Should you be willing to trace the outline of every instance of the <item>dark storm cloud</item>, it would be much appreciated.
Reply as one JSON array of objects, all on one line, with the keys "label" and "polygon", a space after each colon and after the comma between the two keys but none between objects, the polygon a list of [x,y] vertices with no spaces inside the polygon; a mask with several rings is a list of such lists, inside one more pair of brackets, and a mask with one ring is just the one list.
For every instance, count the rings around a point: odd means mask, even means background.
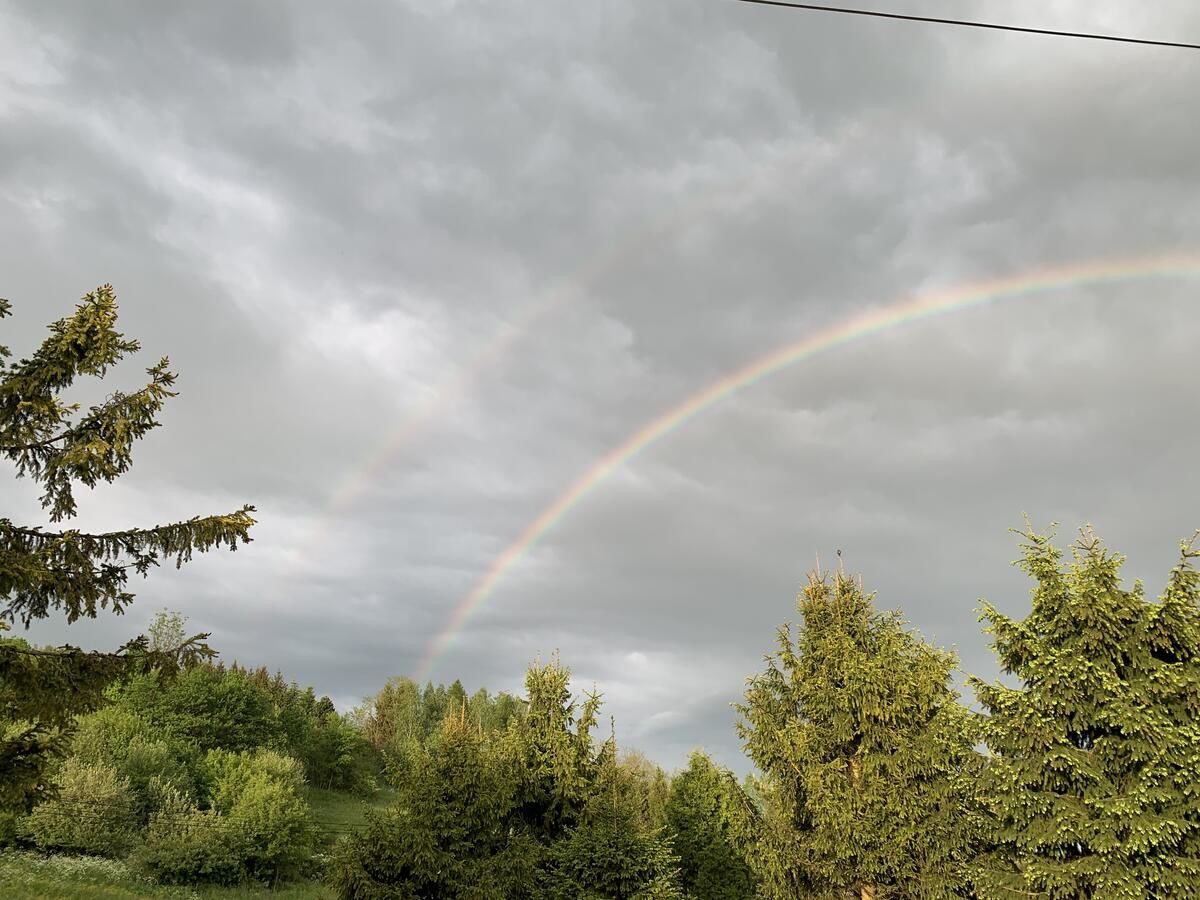
[{"label": "dark storm cloud", "polygon": [[[163,352],[180,372],[180,391],[125,480],[86,497],[81,527],[162,521],[257,502],[261,520],[250,547],[153,573],[126,618],[35,629],[34,638],[114,647],[164,606],[181,609],[231,658],[279,669],[348,705],[416,666],[461,599],[527,525],[626,436],[731,370],[856,312],[919,293],[1061,265],[1200,248],[1200,130],[1189,112],[1200,76],[1200,55],[811,15],[719,2],[555,4],[244,4],[0,4],[0,293],[18,302],[4,341],[23,352],[87,289],[112,280],[121,299],[122,327],[146,349],[116,376],[127,386]],[[434,677],[518,691],[523,665],[558,648],[584,688],[596,681],[624,738],[672,766],[699,744],[737,765],[732,709],[818,552],[829,566],[835,550],[931,639],[958,647],[966,670],[993,671],[974,611],[982,595],[1017,613],[1027,601],[1010,526],[1061,520],[1064,540],[1090,519],[1154,593],[1195,521],[1194,361],[1197,278],[1147,278],[1021,297],[905,326],[814,357],[740,392],[661,440],[590,493],[512,567],[435,662]],[[983,4],[979,17],[1185,39],[1200,32],[1192,3],[1142,8],[1088,4]],[[37,522],[35,490],[23,483],[2,487],[7,508]],[[935,3],[893,3],[891,9],[930,13]]]}]

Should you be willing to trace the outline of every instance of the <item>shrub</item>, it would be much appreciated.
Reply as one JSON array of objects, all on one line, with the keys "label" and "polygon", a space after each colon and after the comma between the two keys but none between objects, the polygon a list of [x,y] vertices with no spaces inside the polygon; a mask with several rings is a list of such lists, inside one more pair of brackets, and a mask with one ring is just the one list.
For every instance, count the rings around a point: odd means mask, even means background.
[{"label": "shrub", "polygon": [[39,805],[20,825],[22,832],[41,848],[72,851],[95,855],[116,857],[124,855],[132,845],[136,829],[136,814],[134,800],[128,779],[121,777],[111,766],[87,764],[75,757],[69,757],[54,780],[58,796]]},{"label": "shrub", "polygon": [[683,900],[684,895],[678,885],[678,861],[668,841],[659,836],[643,834],[622,824],[619,828],[604,824],[580,826],[551,847],[543,874],[544,896],[550,900],[605,900],[628,897],[637,900]]},{"label": "shrub", "polygon": [[224,813],[228,813],[251,781],[260,776],[283,785],[296,795],[300,795],[304,789],[305,779],[303,766],[298,760],[271,750],[259,750],[255,752],[232,752],[224,750],[210,750],[200,763],[200,777],[204,794],[210,806]]},{"label": "shrub", "polygon": [[[177,741],[161,734],[155,734],[149,723],[127,710],[114,705],[80,718],[71,745],[73,755],[86,764],[111,766],[120,775],[129,780],[139,823],[144,825],[152,812],[157,809],[154,793],[166,782],[174,785],[189,796],[195,796],[195,780],[189,765],[189,751]],[[151,781],[161,783],[152,790]]]},{"label": "shrub", "polygon": [[286,783],[272,779],[258,772],[246,782],[226,817],[237,836],[239,850],[248,873],[254,877],[274,879],[297,874],[312,855],[317,838],[308,803]]},{"label": "shrub", "polygon": [[136,868],[160,882],[171,884],[184,884],[205,881],[231,885],[242,880],[246,874],[242,851],[236,830],[226,817],[214,810],[199,811],[182,792],[167,788],[157,811],[152,814],[142,842],[135,851],[131,859]]},{"label": "shrub", "polygon": [[246,877],[272,879],[297,874],[312,855],[317,840],[309,806],[302,795],[303,769],[299,761],[270,750],[253,753],[213,750],[202,759],[201,775],[210,809],[200,811],[181,791],[160,783],[159,811],[151,816],[145,842],[136,857],[140,868],[162,881],[176,883],[199,881],[234,883]]}]

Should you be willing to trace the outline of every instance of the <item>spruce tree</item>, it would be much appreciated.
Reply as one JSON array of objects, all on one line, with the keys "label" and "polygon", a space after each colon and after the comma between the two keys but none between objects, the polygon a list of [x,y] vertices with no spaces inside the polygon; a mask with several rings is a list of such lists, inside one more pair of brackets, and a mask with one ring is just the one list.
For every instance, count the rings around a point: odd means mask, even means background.
[{"label": "spruce tree", "polygon": [[1025,530],[1021,567],[1033,578],[1032,609],[1023,621],[1013,621],[986,603],[982,612],[1002,669],[1020,682],[1016,685],[973,683],[989,715],[983,733],[990,755],[978,793],[992,825],[992,848],[981,860],[978,879],[981,895],[990,898],[1043,897],[1053,900],[1179,898],[1200,896],[1200,578],[1193,567],[1195,537],[1181,545],[1181,557],[1158,604],[1146,601],[1140,581],[1129,591],[1120,586],[1121,557],[1106,551],[1090,528],[1083,530],[1066,568],[1050,536]]},{"label": "spruce tree", "polygon": [[532,897],[539,854],[533,841],[509,827],[516,778],[509,762],[464,716],[446,716],[428,748],[416,746],[406,778],[397,783],[398,801],[384,812],[368,811],[366,827],[337,845],[330,870],[331,885],[337,897],[354,900],[471,898],[475,900],[517,900]]},{"label": "spruce tree", "polygon": [[748,864],[737,846],[730,807],[743,801],[731,793],[739,790],[730,773],[720,770],[706,754],[698,751],[691,755],[687,769],[675,776],[671,783],[666,809],[667,826],[680,862],[680,881],[688,897],[697,900],[744,900],[754,895],[754,880]]},{"label": "spruce tree", "polygon": [[610,747],[607,741],[597,748],[593,733],[598,721],[601,699],[594,691],[586,695],[582,703],[577,703],[570,691],[570,670],[555,659],[549,664],[531,666],[526,673],[527,711],[506,733],[507,744],[520,774],[515,813],[532,835],[545,844],[555,841],[579,824],[590,801]]},{"label": "spruce tree", "polygon": [[967,824],[960,812],[961,778],[973,763],[970,717],[949,684],[956,664],[953,655],[933,648],[905,629],[897,613],[877,613],[861,585],[840,571],[830,580],[819,573],[811,575],[798,603],[802,621],[793,640],[789,626],[779,628],[777,655],[767,658],[767,671],[750,680],[738,727],[750,758],[763,774],[762,810],[749,810],[755,820],[755,846],[748,852],[765,896],[781,898],[858,896],[864,899],[957,897],[969,851]]},{"label": "spruce tree", "polygon": [[664,828],[647,828],[644,792],[630,779],[631,771],[619,759],[614,726],[611,736],[599,748],[582,810],[576,823],[554,840],[547,848],[539,881],[539,900],[684,900],[679,883],[678,861]]},{"label": "spruce tree", "polygon": [[[49,325],[50,335],[30,357],[9,363],[9,348],[0,346],[0,454],[15,464],[17,477],[29,477],[44,488],[40,501],[52,524],[76,515],[75,487],[113,481],[130,469],[133,443],[152,430],[176,380],[165,357],[146,370],[150,382],[132,393],[117,391],[79,415],[80,405],[65,402],[60,395],[84,376],[105,377],[109,368],[140,347],[116,330],[117,304],[111,284],[85,295],[73,313]],[[150,527],[91,534],[74,529],[50,530],[0,517],[0,629],[7,630],[19,619],[25,626],[59,612],[69,624],[104,610],[121,613],[135,597],[126,588],[130,571],[144,575],[163,558],[174,558],[177,568],[196,552],[248,542],[254,508],[248,505],[235,512]],[[172,648],[152,647],[145,636],[134,639],[114,654],[86,653],[76,648],[37,649],[18,639],[0,640],[0,810],[28,809],[43,794],[42,771],[61,741],[61,732],[75,714],[95,707],[109,681],[129,672],[175,669],[214,655],[203,642],[207,635],[197,635]],[[10,302],[0,299],[0,319],[11,314]]]}]

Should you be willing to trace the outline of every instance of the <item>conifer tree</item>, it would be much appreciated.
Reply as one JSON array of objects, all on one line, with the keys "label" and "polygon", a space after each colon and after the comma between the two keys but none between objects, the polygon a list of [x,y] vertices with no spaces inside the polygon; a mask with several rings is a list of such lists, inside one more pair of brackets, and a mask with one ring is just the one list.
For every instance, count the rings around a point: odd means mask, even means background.
[{"label": "conifer tree", "polygon": [[[133,443],[152,430],[176,380],[165,357],[147,370],[150,382],[132,394],[117,391],[79,416],[80,405],[65,402],[60,395],[83,376],[105,377],[109,368],[140,347],[116,330],[117,306],[112,286],[105,285],[84,296],[74,313],[49,325],[50,335],[30,357],[9,363],[9,348],[0,346],[0,455],[15,463],[18,478],[28,476],[44,488],[40,501],[52,524],[76,515],[75,486],[112,482],[130,468]],[[60,612],[69,624],[104,610],[120,614],[134,598],[126,584],[130,571],[145,575],[164,558],[174,558],[177,568],[196,552],[248,542],[254,508],[248,505],[235,512],[150,527],[90,534],[74,529],[50,530],[0,517],[0,627],[7,631],[19,619],[24,625]],[[18,639],[0,640],[0,809],[28,808],[41,794],[40,772],[59,743],[60,729],[77,713],[92,708],[111,679],[133,671],[167,671],[214,655],[203,642],[207,635],[198,635],[173,648],[152,647],[144,636],[129,642],[116,654],[85,653],[75,648],[37,649]],[[11,314],[10,302],[0,299],[0,319]]]},{"label": "conifer tree", "polygon": [[754,895],[754,880],[748,864],[736,845],[735,828],[728,808],[741,800],[729,794],[737,789],[730,773],[721,771],[705,753],[698,751],[691,755],[687,769],[675,776],[671,783],[666,810],[666,818],[674,849],[680,859],[681,883],[689,898],[696,900],[744,900]]},{"label": "conifer tree", "polygon": [[1124,558],[1106,551],[1089,527],[1073,548],[1073,560],[1065,569],[1051,536],[1025,530],[1021,566],[1034,580],[1031,611],[1023,621],[1013,621],[986,603],[982,611],[1003,671],[1019,679],[1017,687],[973,681],[980,700],[989,713],[983,732],[990,754],[978,795],[990,817],[993,845],[980,862],[978,880],[981,895],[988,898],[1044,897],[1048,900],[1157,900],[1200,896],[1200,580],[1191,562],[1200,554],[1191,540],[1181,544],[1181,557],[1158,604],[1146,601],[1140,581],[1130,591],[1121,587],[1119,572]]},{"label": "conifer tree", "polygon": [[406,778],[398,783],[397,804],[383,812],[369,812],[366,828],[338,845],[331,868],[331,882],[336,895],[347,900],[371,900],[398,897],[431,900],[446,898],[474,898],[478,900],[518,900],[532,895],[538,855],[532,841],[508,827],[516,780],[507,760],[462,716],[447,715],[429,748],[416,746]]},{"label": "conifer tree", "polygon": [[594,691],[586,696],[581,704],[576,703],[570,692],[570,671],[556,659],[549,664],[531,666],[526,675],[527,711],[511,730],[508,745],[516,758],[520,779],[516,796],[516,813],[528,830],[542,842],[553,842],[580,822],[591,797],[609,747],[607,742],[597,749],[593,734],[598,721],[601,699]]},{"label": "conifer tree", "polygon": [[618,758],[614,722],[611,737],[601,745],[595,757],[586,797],[576,823],[552,840],[546,851],[540,878],[542,900],[684,900],[678,877],[678,861],[664,828],[650,829],[645,827],[645,798],[631,781],[630,771]]},{"label": "conifer tree", "polygon": [[767,672],[750,680],[738,727],[750,757],[764,776],[762,811],[753,811],[757,836],[750,857],[766,897],[843,897],[848,890],[864,900],[949,897],[958,895],[969,850],[968,827],[960,811],[961,776],[974,759],[968,715],[950,686],[955,657],[930,646],[905,629],[897,613],[877,613],[863,587],[839,570],[832,579],[813,573],[798,602],[802,618],[794,642],[789,626],[779,628],[777,655],[767,658]]}]

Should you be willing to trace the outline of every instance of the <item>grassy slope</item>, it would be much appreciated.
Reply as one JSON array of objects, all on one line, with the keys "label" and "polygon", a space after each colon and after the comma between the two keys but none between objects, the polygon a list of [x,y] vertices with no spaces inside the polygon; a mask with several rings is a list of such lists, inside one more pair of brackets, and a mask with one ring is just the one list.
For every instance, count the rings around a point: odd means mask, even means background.
[{"label": "grassy slope", "polygon": [[382,789],[369,801],[364,801],[350,794],[310,787],[307,792],[307,798],[319,829],[327,835],[327,845],[332,843],[336,836],[360,829],[365,820],[365,812],[368,807],[383,809],[395,800],[395,793],[389,789]]}]

